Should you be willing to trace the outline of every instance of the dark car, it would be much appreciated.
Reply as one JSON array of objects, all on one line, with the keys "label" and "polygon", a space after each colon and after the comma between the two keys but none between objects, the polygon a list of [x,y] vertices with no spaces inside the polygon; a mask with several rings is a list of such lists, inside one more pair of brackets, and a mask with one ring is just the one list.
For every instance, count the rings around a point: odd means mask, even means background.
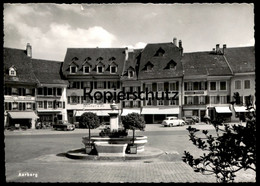
[{"label": "dark car", "polygon": [[187,116],[182,118],[185,122],[186,125],[194,125],[196,123],[193,117],[191,116]]},{"label": "dark car", "polygon": [[71,131],[75,129],[75,125],[67,122],[59,122],[58,124],[54,124],[53,127],[53,129],[58,130]]}]

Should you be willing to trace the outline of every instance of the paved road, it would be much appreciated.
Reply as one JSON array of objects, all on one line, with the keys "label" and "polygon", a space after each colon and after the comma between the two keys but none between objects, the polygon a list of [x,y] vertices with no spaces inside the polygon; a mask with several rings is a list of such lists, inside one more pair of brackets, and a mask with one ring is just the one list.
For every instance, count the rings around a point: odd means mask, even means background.
[{"label": "paved road", "polygon": [[[66,158],[63,153],[71,149],[83,147],[81,141],[81,137],[87,134],[87,130],[78,129],[74,131],[62,132],[64,131],[38,130],[34,130],[11,132],[5,132],[5,136],[6,174],[6,178],[7,182],[216,182],[215,176],[208,176],[196,173],[186,164],[181,161],[181,159],[184,149],[198,155],[202,153],[192,145],[188,138],[188,133],[185,128],[187,126],[168,128],[162,127],[159,125],[147,125],[146,131],[142,132],[136,134],[149,136],[147,146],[159,148],[165,152],[161,157],[144,160],[118,161],[94,161],[74,160]],[[238,182],[244,181],[255,182],[255,176],[251,171],[241,172],[236,180]],[[214,129],[210,125],[196,125],[196,127],[203,129]],[[91,133],[96,134],[100,131],[96,129]]]}]

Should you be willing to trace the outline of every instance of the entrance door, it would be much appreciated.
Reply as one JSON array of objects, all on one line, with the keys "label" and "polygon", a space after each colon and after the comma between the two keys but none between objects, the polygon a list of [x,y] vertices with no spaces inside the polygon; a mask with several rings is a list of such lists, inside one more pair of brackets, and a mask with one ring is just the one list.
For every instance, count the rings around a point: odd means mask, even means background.
[{"label": "entrance door", "polygon": [[147,125],[148,124],[153,124],[153,115],[144,115],[144,119]]},{"label": "entrance door", "polygon": [[206,115],[206,110],[200,110],[200,120],[201,122],[205,122],[204,116]]}]

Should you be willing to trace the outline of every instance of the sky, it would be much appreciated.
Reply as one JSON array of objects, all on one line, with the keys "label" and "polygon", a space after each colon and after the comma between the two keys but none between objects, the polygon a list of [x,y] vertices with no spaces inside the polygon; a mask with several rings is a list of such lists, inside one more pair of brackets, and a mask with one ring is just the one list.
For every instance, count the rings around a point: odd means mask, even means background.
[{"label": "sky", "polygon": [[123,48],[127,47],[136,49],[143,48],[149,43],[166,43],[172,42],[174,37],[182,41],[182,45],[184,49],[184,53],[202,51],[210,51],[218,44],[222,45],[225,44],[229,47],[254,46],[255,42],[254,35],[254,4],[240,4],[154,4],[150,3],[146,4],[139,3],[109,4],[66,4],[44,3],[12,4],[5,2],[3,15],[4,27],[4,47],[22,49],[26,48],[27,43],[32,44],[32,58],[41,59],[63,61],[65,57],[67,48],[108,48],[112,47],[117,48]]}]

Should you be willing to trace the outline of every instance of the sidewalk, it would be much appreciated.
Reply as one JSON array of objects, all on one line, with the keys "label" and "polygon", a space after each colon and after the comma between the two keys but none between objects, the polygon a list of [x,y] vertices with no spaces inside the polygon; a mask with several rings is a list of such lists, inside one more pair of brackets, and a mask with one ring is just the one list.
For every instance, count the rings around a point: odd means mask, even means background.
[{"label": "sidewalk", "polygon": [[[38,129],[16,130],[12,131],[6,130],[4,131],[4,135],[47,135],[51,134],[55,135],[62,134],[84,134],[88,135],[88,129],[81,129],[77,128],[73,131],[59,131],[52,129]],[[160,124],[146,124],[145,132],[146,131],[175,131],[186,130],[186,128],[190,126],[202,130],[214,130],[213,124],[197,123],[194,125],[188,125],[172,127],[165,127]],[[91,132],[94,133],[98,134],[102,128],[103,127],[98,127],[100,128],[92,129],[91,128]],[[239,123],[228,123],[231,125],[237,124]],[[242,123],[242,124],[244,127],[246,123]],[[220,126],[220,128],[224,128],[224,126]]]}]

